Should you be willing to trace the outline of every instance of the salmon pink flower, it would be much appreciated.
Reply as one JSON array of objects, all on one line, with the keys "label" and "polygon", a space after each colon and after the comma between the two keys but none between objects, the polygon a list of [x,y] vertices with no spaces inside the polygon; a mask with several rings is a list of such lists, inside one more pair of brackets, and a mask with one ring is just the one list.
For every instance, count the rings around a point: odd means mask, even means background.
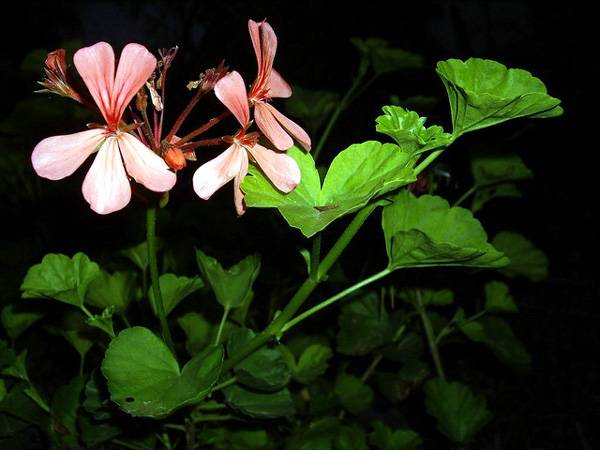
[{"label": "salmon pink flower", "polygon": [[255,109],[254,115],[257,125],[264,134],[278,150],[286,150],[293,146],[292,136],[303,147],[308,151],[311,147],[311,140],[307,133],[297,124],[282,114],[268,102],[273,98],[287,98],[291,96],[292,91],[290,86],[273,67],[273,63],[277,47],[277,38],[271,26],[265,21],[258,23],[249,19],[248,26],[258,65],[258,75],[251,88],[249,96],[249,100]]},{"label": "salmon pink flower", "polygon": [[216,85],[214,89],[217,97],[231,112],[243,127],[236,135],[225,139],[232,145],[220,155],[198,168],[193,177],[193,186],[196,193],[203,199],[207,200],[219,189],[229,181],[234,180],[234,200],[237,213],[241,216],[245,211],[243,200],[244,195],[240,188],[240,184],[248,171],[249,155],[278,190],[286,193],[291,191],[299,184],[301,177],[301,172],[295,160],[286,154],[263,147],[257,143],[259,136],[257,132],[246,133],[247,128],[250,124],[247,92],[241,75],[234,71],[222,78]]},{"label": "salmon pink flower", "polygon": [[112,47],[103,41],[92,46],[80,49],[74,54],[74,63],[106,122],[106,126],[68,135],[50,137],[43,140],[33,149],[32,158],[33,166],[38,175],[51,180],[58,180],[70,175],[93,153],[98,153],[85,178],[82,188],[83,196],[94,211],[100,214],[107,214],[124,208],[130,202],[131,190],[128,175],[152,191],[163,192],[170,190],[175,183],[176,177],[164,160],[127,131],[121,123],[121,119],[128,104],[148,79],[156,67],[156,59],[144,46],[137,44],[129,44],[123,49],[115,75],[115,57]]}]

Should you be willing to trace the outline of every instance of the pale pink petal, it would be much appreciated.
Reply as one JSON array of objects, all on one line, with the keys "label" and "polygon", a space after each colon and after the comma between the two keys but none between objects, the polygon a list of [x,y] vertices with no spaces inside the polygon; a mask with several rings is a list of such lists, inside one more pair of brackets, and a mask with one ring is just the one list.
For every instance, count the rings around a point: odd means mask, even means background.
[{"label": "pale pink petal", "polygon": [[250,35],[252,43],[256,56],[259,69],[260,69],[262,60],[261,54],[260,33],[259,28],[260,30],[260,24],[252,20],[248,20],[248,26]]},{"label": "pale pink petal", "polygon": [[117,138],[113,136],[106,139],[99,151],[83,182],[82,191],[85,199],[90,205],[91,209],[100,214],[106,214],[117,211],[125,207],[129,202],[131,198],[131,190],[129,181],[125,172],[118,145]]},{"label": "pale pink petal", "polygon": [[268,92],[268,96],[271,98],[288,98],[292,95],[292,91],[291,87],[282,77],[275,69],[272,69],[270,78],[267,84]]},{"label": "pale pink petal", "polygon": [[246,152],[242,150],[242,160],[239,172],[236,175],[234,179],[234,202],[237,214],[240,216],[245,213],[246,209],[244,202],[244,194],[240,187],[242,181],[248,172],[248,157]]},{"label": "pale pink petal", "polygon": [[235,177],[239,173],[243,163],[244,149],[237,144],[233,144],[226,150],[217,157],[207,162],[197,169],[193,177],[193,189],[201,199],[207,200],[220,188]]},{"label": "pale pink petal", "polygon": [[133,97],[149,78],[156,67],[157,62],[155,57],[143,46],[135,43],[129,43],[123,50],[120,56],[111,97],[111,111],[113,114],[113,118],[118,124],[125,109]]},{"label": "pale pink petal", "polygon": [[247,127],[249,120],[249,108],[246,88],[242,77],[238,72],[233,71],[219,80],[215,86],[214,90],[217,97],[233,114],[240,123],[243,128]]},{"label": "pale pink petal", "polygon": [[34,169],[39,176],[53,180],[59,180],[72,174],[87,158],[91,154],[96,151],[101,143],[105,138],[104,129],[92,129],[85,131],[68,135],[48,137],[37,144],[33,151],[31,158]]},{"label": "pale pink petal", "polygon": [[112,47],[107,42],[100,42],[92,46],[82,48],[75,53],[73,59],[75,65],[89,91],[107,122],[111,117],[111,97],[113,89],[115,70],[115,59]]},{"label": "pale pink petal", "polygon": [[176,181],[176,174],[171,171],[165,161],[135,137],[126,133],[120,133],[117,137],[119,146],[125,165],[128,174],[138,182],[154,192],[165,192],[170,190],[174,185]]},{"label": "pale pink petal", "polygon": [[277,48],[277,38],[271,26],[266,22],[261,22],[260,27],[261,53],[261,60],[259,66],[259,71],[257,79],[257,83],[264,86],[267,84],[271,75],[272,68]]},{"label": "pale pink petal", "polygon": [[304,149],[308,151],[311,149],[311,140],[309,136],[304,129],[294,122],[282,114],[276,109],[272,105],[265,103],[265,107],[273,116],[294,139],[299,142]]},{"label": "pale pink petal", "polygon": [[280,150],[286,150],[293,146],[293,140],[281,126],[275,118],[268,107],[269,105],[263,102],[256,102],[255,107],[254,116],[258,127],[275,147]]},{"label": "pale pink petal", "polygon": [[285,193],[292,191],[301,181],[301,173],[297,162],[287,154],[274,151],[266,148],[260,145],[256,144],[253,148],[247,147],[247,149],[251,154],[261,169],[270,181],[280,190]]}]

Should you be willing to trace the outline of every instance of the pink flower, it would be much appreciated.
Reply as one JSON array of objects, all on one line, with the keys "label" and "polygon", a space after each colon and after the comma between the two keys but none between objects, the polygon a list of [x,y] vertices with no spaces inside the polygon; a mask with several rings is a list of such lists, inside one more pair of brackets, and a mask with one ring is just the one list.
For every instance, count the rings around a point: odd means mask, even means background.
[{"label": "pink flower", "polygon": [[219,189],[229,181],[234,180],[234,201],[238,215],[244,214],[245,210],[243,199],[244,195],[240,188],[241,182],[248,172],[249,155],[257,164],[263,172],[278,189],[286,193],[291,191],[299,184],[301,177],[301,172],[295,160],[288,155],[265,148],[257,143],[259,136],[257,132],[247,133],[246,130],[250,124],[247,92],[241,75],[234,71],[222,78],[216,85],[214,90],[217,97],[232,113],[243,128],[234,136],[230,137],[231,146],[217,157],[209,161],[197,169],[193,177],[193,186],[195,191],[202,199],[207,200]]},{"label": "pink flower", "polygon": [[58,180],[70,175],[93,153],[98,153],[84,180],[82,188],[83,196],[94,211],[100,214],[107,214],[124,208],[130,202],[131,190],[128,175],[152,191],[163,192],[171,190],[177,178],[169,169],[164,160],[132,135],[122,130],[120,122],[126,107],[136,93],[145,83],[156,67],[156,58],[144,47],[138,44],[129,44],[123,49],[115,75],[115,59],[112,47],[103,41],[92,46],[80,49],[74,54],[74,62],[77,69],[106,122],[106,126],[68,135],[50,137],[43,140],[33,149],[32,158],[33,166],[38,175],[51,180]]},{"label": "pink flower", "polygon": [[292,91],[290,86],[273,67],[273,63],[277,47],[277,38],[271,26],[265,21],[259,23],[249,20],[248,26],[258,65],[258,75],[251,88],[249,96],[250,103],[254,105],[255,109],[254,117],[259,128],[278,150],[286,150],[293,146],[292,136],[303,147],[308,151],[311,147],[311,140],[307,133],[297,124],[289,119],[267,102],[274,98],[287,98],[291,96]]}]

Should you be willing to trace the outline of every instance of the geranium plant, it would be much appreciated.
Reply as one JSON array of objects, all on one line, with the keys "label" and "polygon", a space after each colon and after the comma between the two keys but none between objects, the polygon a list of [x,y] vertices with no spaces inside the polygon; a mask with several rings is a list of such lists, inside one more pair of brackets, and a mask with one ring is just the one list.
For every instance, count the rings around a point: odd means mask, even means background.
[{"label": "geranium plant", "polygon": [[[436,68],[449,99],[452,130],[426,123],[426,118],[399,104],[384,105],[372,124],[382,138],[353,144],[338,152],[327,149],[332,161],[326,168],[320,164],[330,132],[355,98],[381,74],[423,65],[420,57],[376,39],[353,40],[362,57],[353,84],[344,96],[293,88],[274,68],[278,37],[269,23],[249,20],[248,27],[257,62],[257,76],[249,87],[240,73],[222,64],[206,70],[187,86],[193,95],[182,112],[168,119],[168,71],[177,61],[177,48],[152,53],[140,43],[124,46],[117,63],[112,47],[104,41],[75,51],[71,70],[64,49],[55,50],[46,57],[43,91],[69,98],[98,114],[98,123],[90,123],[86,131],[42,139],[30,156],[34,171],[48,183],[70,176],[95,152],[81,190],[93,214],[112,214],[137,202],[146,205],[146,239],[101,260],[98,255],[49,253],[23,276],[21,298],[4,307],[1,317],[6,339],[0,343],[0,420],[7,436],[34,429],[51,448],[216,449],[361,449],[404,450],[424,448],[443,437],[455,448],[477,448],[477,434],[494,418],[480,387],[469,387],[459,374],[446,369],[445,346],[482,345],[516,373],[528,370],[532,360],[507,320],[519,310],[508,285],[514,276],[536,281],[545,278],[547,259],[525,236],[503,230],[490,239],[476,215],[497,197],[519,197],[518,183],[533,175],[515,153],[489,151],[472,153],[472,188],[450,202],[437,194],[443,190],[433,165],[452,147],[460,147],[461,136],[514,119],[554,118],[562,113],[559,100],[549,95],[543,82],[526,71],[483,59],[440,61]],[[205,202],[232,180],[234,201],[229,214],[238,215],[241,228],[248,213],[275,221],[280,232],[271,239],[304,239],[296,261],[266,261],[258,254],[240,255],[225,235],[207,248],[180,248],[156,237],[157,211],[169,208],[169,191],[178,183],[187,183],[190,201]],[[40,352],[24,347],[21,337],[32,331],[62,335],[73,347],[79,370],[50,391],[33,382]],[[387,259],[364,259],[360,276],[346,274],[343,264],[346,249],[359,233]],[[213,93],[222,109],[208,112],[213,119],[199,126],[189,126],[190,112],[205,105],[201,100]],[[407,402],[430,416],[438,431],[424,428],[407,413]],[[192,272],[177,272],[173,260],[192,257],[197,265]],[[59,318],[47,319],[38,305],[53,301]],[[222,152],[208,159],[199,152],[209,146]],[[434,269],[448,276],[436,280],[425,275]],[[285,116],[278,98],[289,98]],[[224,262],[223,254],[238,256],[235,263]],[[192,179],[177,174],[193,169]]]}]

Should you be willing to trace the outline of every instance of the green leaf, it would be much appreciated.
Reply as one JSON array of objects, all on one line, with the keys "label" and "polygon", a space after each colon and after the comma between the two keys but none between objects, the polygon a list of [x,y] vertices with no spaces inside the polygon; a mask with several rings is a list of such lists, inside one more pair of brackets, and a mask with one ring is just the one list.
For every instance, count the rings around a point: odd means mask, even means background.
[{"label": "green leaf", "polygon": [[208,395],[219,377],[223,360],[223,351],[221,347],[211,347],[194,357],[180,370],[178,363],[163,341],[146,328],[134,327],[123,330],[110,344],[103,361],[101,370],[107,380],[111,398],[122,409],[131,415],[158,418],[167,416],[180,407],[198,402]]},{"label": "green leaf", "polygon": [[418,434],[411,430],[392,430],[381,422],[378,421],[373,424],[373,431],[369,436],[369,442],[376,448],[380,450],[415,450],[422,444],[422,440]]},{"label": "green leaf", "polygon": [[82,403],[84,410],[92,416],[94,420],[100,421],[104,420],[108,420],[113,417],[113,413],[111,409],[110,397],[106,386],[106,382],[99,370],[95,369],[91,374],[89,379],[85,385],[84,390],[84,399]]},{"label": "green leaf", "polygon": [[199,268],[206,283],[211,286],[219,303],[226,309],[241,307],[251,289],[254,282],[259,273],[261,264],[259,255],[251,255],[245,258],[225,271],[221,265],[217,260],[205,254],[201,250],[197,250],[196,255]]},{"label": "green leaf", "polygon": [[86,320],[87,324],[92,327],[99,328],[113,338],[115,336],[112,317],[114,313],[114,307],[111,306],[103,310],[101,314],[97,314],[93,315]]},{"label": "green leaf", "polygon": [[[169,315],[172,311],[181,301],[194,292],[204,286],[202,280],[198,277],[189,278],[184,276],[177,276],[170,273],[159,276],[159,283],[162,295],[165,314]],[[154,314],[158,316],[155,301],[152,285],[148,290],[148,295]]]},{"label": "green leaf", "polygon": [[232,385],[223,389],[225,396],[226,403],[234,409],[249,416],[256,418],[272,418],[290,416],[296,413],[293,400],[287,388],[274,392],[259,392],[244,388],[238,385]]},{"label": "green leaf", "polygon": [[546,88],[542,81],[522,69],[508,69],[503,65],[495,61],[476,58],[471,58],[464,62],[456,59],[439,62],[436,69],[446,88],[450,103],[454,136],[457,137],[463,133],[491,126],[515,118],[523,117],[540,118],[554,117],[562,114],[559,100],[548,95]]},{"label": "green leaf", "polygon": [[509,287],[505,283],[497,281],[492,281],[485,284],[485,290],[486,297],[485,302],[485,309],[490,312],[505,313],[515,313],[519,311],[509,291]]},{"label": "green leaf", "polygon": [[369,409],[373,400],[374,395],[372,389],[359,378],[348,374],[342,374],[337,377],[334,390],[335,393],[338,397],[343,407],[353,414],[359,414]]},{"label": "green leaf", "polygon": [[7,413],[30,424],[34,424],[45,430],[49,426],[48,415],[49,409],[47,405],[43,409],[39,403],[33,400],[29,392],[30,386],[27,382],[17,382],[10,390],[0,404],[0,413]]},{"label": "green leaf", "polygon": [[341,426],[335,436],[334,447],[337,450],[369,450],[366,440],[366,435],[363,429],[358,426],[355,425],[351,426]]},{"label": "green leaf", "polygon": [[394,139],[396,143],[404,148],[420,153],[437,148],[446,147],[452,142],[452,136],[448,133],[444,133],[442,126],[435,125],[428,127],[424,125],[426,121],[426,117],[421,117],[415,112],[407,110],[399,106],[383,106],[384,115],[376,117],[376,131],[387,135]]},{"label": "green leaf", "polygon": [[437,290],[431,289],[404,289],[397,293],[401,299],[413,305],[417,305],[417,291],[421,296],[421,301],[424,306],[446,306],[452,304],[454,301],[454,292],[448,289]]},{"label": "green leaf", "polygon": [[79,432],[77,426],[77,422],[78,410],[80,406],[80,399],[84,384],[83,377],[77,377],[68,384],[57,389],[52,399],[50,408],[51,418],[51,432],[54,443],[61,448],[69,448],[67,449],[81,448],[78,443],[79,437]]},{"label": "green leaf", "polygon": [[481,188],[476,191],[471,204],[471,210],[475,213],[482,209],[484,205],[494,198],[521,198],[523,195],[514,183],[501,183]]},{"label": "green leaf", "polygon": [[31,326],[42,318],[44,314],[31,309],[23,305],[9,304],[3,308],[0,317],[2,325],[8,336],[14,340],[16,339]]},{"label": "green leaf", "polygon": [[360,298],[343,305],[341,313],[338,320],[340,330],[337,336],[337,351],[343,354],[356,356],[365,355],[369,353],[376,348],[391,340],[392,336],[391,326],[387,312],[384,308],[380,308],[380,301],[378,296],[375,292],[370,292]]},{"label": "green leaf", "polygon": [[370,62],[376,75],[380,75],[389,72],[410,69],[418,69],[423,67],[423,56],[398,48],[390,47],[386,40],[378,38],[370,38],[364,39],[354,38],[350,41]]},{"label": "green leaf", "polygon": [[135,273],[131,272],[118,271],[111,274],[103,270],[101,270],[97,277],[90,283],[86,296],[86,303],[96,307],[104,309],[110,307],[114,307],[115,311],[120,313],[126,310],[130,302],[134,299],[135,291]]},{"label": "green leaf", "polygon": [[318,344],[313,344],[304,350],[293,370],[293,378],[297,381],[304,384],[309,384],[315,380],[315,379],[324,374],[328,367],[328,360],[333,356],[333,352],[329,346]]},{"label": "green leaf", "polygon": [[248,207],[277,208],[290,226],[300,229],[305,236],[309,237],[322,230],[338,218],[362,208],[373,198],[415,181],[413,170],[415,159],[410,151],[393,144],[384,144],[374,141],[352,145],[338,154],[331,164],[321,187],[320,178],[311,155],[294,147],[287,153],[297,161],[302,173],[302,181],[292,192],[285,194],[276,189],[260,171],[250,168],[250,175],[242,182],[242,190],[246,193],[245,200]]},{"label": "green leaf", "polygon": [[311,422],[306,426],[298,427],[291,438],[286,444],[285,449],[288,450],[332,450],[334,441],[340,431],[339,420],[334,417],[325,417]]},{"label": "green leaf", "polygon": [[212,324],[206,320],[202,314],[195,312],[190,312],[177,319],[177,322],[186,334],[186,351],[192,356],[199,352],[208,345],[211,340],[212,332]]},{"label": "green leaf", "polygon": [[31,382],[28,376],[26,365],[27,350],[24,350],[15,358],[11,365],[3,369],[0,374],[10,376],[26,382],[27,384],[22,391],[32,400],[44,411],[49,412],[49,408],[46,401]]},{"label": "green leaf", "polygon": [[[120,253],[128,259],[138,268],[144,273],[149,267],[147,242],[145,241],[141,243],[123,250]],[[163,246],[160,240],[157,243],[157,249],[160,250]]]},{"label": "green leaf", "polygon": [[292,117],[297,118],[308,128],[309,134],[314,135],[331,115],[336,107],[340,99],[339,94],[334,91],[305,89],[297,85],[293,87],[293,94],[285,103],[285,107],[287,111]]},{"label": "green leaf", "polygon": [[[275,391],[279,390],[288,384],[291,376],[290,371],[280,352],[274,349],[263,347],[246,358],[234,368],[236,379],[241,384],[254,389],[265,391]],[[242,346],[257,335],[250,329],[238,329],[231,334],[227,346],[227,351],[229,355],[236,354]]]},{"label": "green leaf", "polygon": [[425,404],[428,413],[436,418],[438,429],[454,443],[465,444],[472,440],[475,434],[492,419],[492,415],[486,406],[486,399],[482,396],[477,396],[466,386],[458,382],[449,383],[438,378],[427,382],[424,389],[426,397]]},{"label": "green leaf", "polygon": [[62,254],[49,254],[44,257],[41,263],[31,267],[26,275],[21,287],[23,298],[40,298],[49,297],[79,307],[83,306],[86,291],[89,285],[98,274],[100,270],[97,264],[93,262],[83,253],[77,253],[71,258]]},{"label": "green leaf", "polygon": [[530,370],[531,366],[531,358],[524,345],[517,339],[508,323],[502,319],[495,317],[485,317],[476,321],[470,321],[462,324],[458,327],[471,341],[486,344],[499,360],[516,370],[522,372]]},{"label": "green leaf", "polygon": [[534,178],[533,174],[520,157],[516,153],[500,151],[473,152],[471,158],[471,168],[475,186],[479,187],[483,187],[509,181],[516,181]]},{"label": "green leaf", "polygon": [[511,278],[518,276],[523,276],[531,281],[536,282],[541,281],[547,278],[548,270],[548,260],[545,254],[530,241],[518,233],[504,231],[497,234],[491,243],[510,258],[510,264],[501,270],[503,274]]},{"label": "green leaf", "polygon": [[424,195],[417,198],[407,191],[402,191],[393,199],[393,203],[384,207],[382,221],[385,237],[390,269],[411,267],[450,266],[485,267],[502,267],[510,261],[487,242],[487,236],[481,224],[475,219],[470,211],[459,207],[450,207],[447,201],[438,196]]}]

